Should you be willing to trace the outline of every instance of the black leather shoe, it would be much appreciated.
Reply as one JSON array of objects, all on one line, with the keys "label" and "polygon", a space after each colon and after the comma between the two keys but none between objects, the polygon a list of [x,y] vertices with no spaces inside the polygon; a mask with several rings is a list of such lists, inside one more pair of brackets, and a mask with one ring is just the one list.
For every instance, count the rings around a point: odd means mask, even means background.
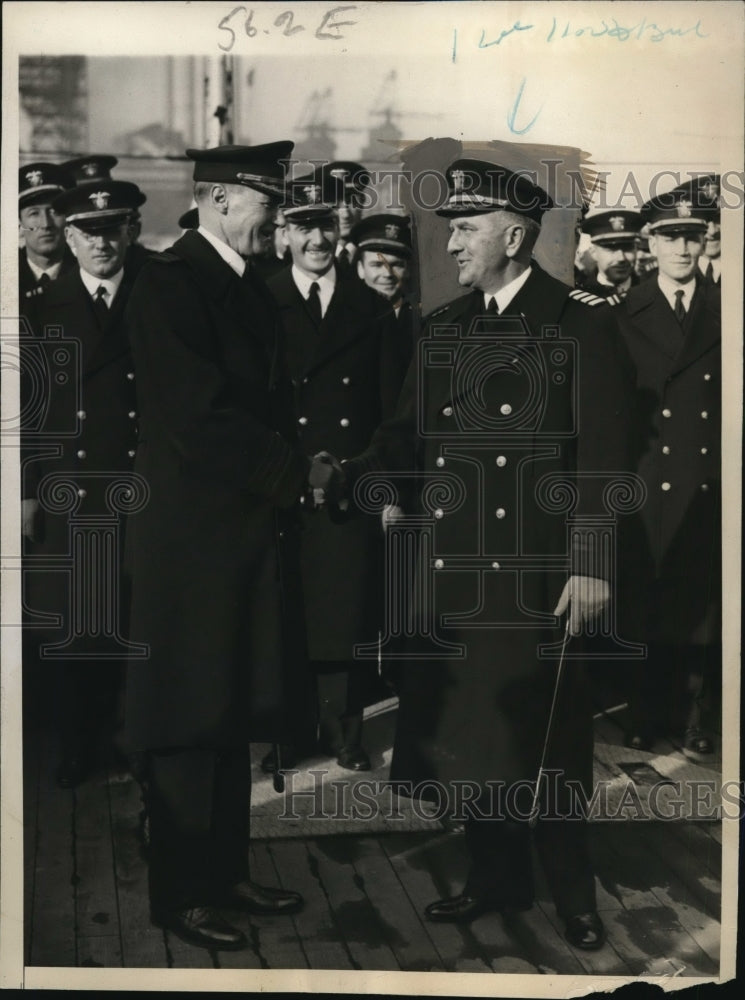
[{"label": "black leather shoe", "polygon": [[567,920],[565,926],[565,936],[568,942],[574,947],[585,950],[596,950],[602,947],[606,939],[606,932],[603,924],[597,912],[593,911],[575,915]]},{"label": "black leather shoe", "polygon": [[342,768],[358,772],[371,770],[371,764],[369,756],[360,745],[351,745],[349,746],[343,746],[339,751],[337,759],[337,764]]},{"label": "black leather shoe", "polygon": [[195,946],[215,950],[239,950],[247,947],[247,939],[243,933],[228,923],[209,907],[203,906],[172,911],[152,913],[151,918],[153,924],[176,935],[184,941]]},{"label": "black leather shoe", "polygon": [[[297,756],[293,747],[282,745],[280,750],[282,770],[295,768],[297,761]],[[261,760],[261,769],[263,773],[272,774],[276,772],[276,761],[273,747]]]},{"label": "black leather shoe", "polygon": [[704,761],[712,755],[714,751],[713,742],[703,733],[697,729],[688,729],[685,734],[682,752],[688,759],[699,762]]},{"label": "black leather shoe", "polygon": [[56,781],[59,787],[66,789],[71,789],[76,787],[83,781],[90,771],[90,762],[82,756],[65,756],[60,763],[56,772]]},{"label": "black leather shoe", "polygon": [[294,913],[301,909],[304,901],[300,894],[293,891],[261,886],[249,880],[244,880],[237,883],[222,893],[218,901],[220,905],[233,909],[238,909],[253,915],[281,915]]},{"label": "black leather shoe", "polygon": [[456,896],[438,900],[428,905],[425,909],[425,915],[428,920],[436,922],[467,923],[488,912],[497,912],[501,913],[526,911],[532,907],[532,901],[527,899],[512,902],[502,901],[495,901],[485,897],[475,897],[465,894],[461,894]]},{"label": "black leather shoe", "polygon": [[655,739],[651,735],[638,731],[633,731],[626,734],[624,742],[626,747],[639,751],[650,752]]}]

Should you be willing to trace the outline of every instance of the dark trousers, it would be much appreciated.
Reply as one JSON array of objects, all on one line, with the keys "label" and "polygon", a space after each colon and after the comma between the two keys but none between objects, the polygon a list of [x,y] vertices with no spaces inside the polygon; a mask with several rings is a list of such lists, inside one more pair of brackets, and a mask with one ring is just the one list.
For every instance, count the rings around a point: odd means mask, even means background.
[{"label": "dark trousers", "polygon": [[338,752],[342,746],[359,744],[361,738],[363,711],[366,706],[375,702],[380,687],[376,664],[351,661],[313,661],[312,666],[316,677],[319,742],[324,749]]},{"label": "dark trousers", "polygon": [[[484,819],[471,817],[466,820],[465,833],[471,864],[464,892],[468,895],[488,898],[498,903],[519,905],[532,902],[535,894],[531,850],[531,831],[526,822],[509,819]],[[539,819],[534,832],[536,846],[558,914],[564,919],[596,909],[595,883],[588,845],[587,821],[577,817],[562,819]]]},{"label": "dark trousers", "polygon": [[249,750],[220,752],[205,750],[186,749],[149,754],[145,799],[149,818],[149,880],[151,908],[155,911],[207,904],[213,901],[220,891],[248,877],[248,860],[250,821],[251,764]]},{"label": "dark trousers", "polygon": [[[631,729],[652,736],[658,733],[681,734],[685,729],[707,727],[706,712],[718,713],[719,693],[721,682],[721,647],[717,645],[667,644],[649,643],[647,660],[631,663],[629,670],[629,702]],[[716,727],[716,718],[707,720]]]},{"label": "dark trousers", "polygon": [[41,665],[44,676],[50,678],[49,691],[52,698],[52,714],[59,737],[63,756],[75,756],[92,754],[100,740],[111,743],[119,723],[120,699],[124,664],[117,659],[92,662],[76,660],[66,661],[46,660]]}]

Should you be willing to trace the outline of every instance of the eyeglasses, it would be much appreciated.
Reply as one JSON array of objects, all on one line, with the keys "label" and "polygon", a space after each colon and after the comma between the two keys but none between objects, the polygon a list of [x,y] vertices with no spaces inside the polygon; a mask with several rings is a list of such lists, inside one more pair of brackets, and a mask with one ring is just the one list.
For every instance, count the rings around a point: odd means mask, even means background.
[{"label": "eyeglasses", "polygon": [[86,230],[76,226],[74,228],[77,235],[85,242],[89,244],[93,244],[99,239],[109,240],[117,238],[121,236],[129,224],[125,222],[115,224],[101,229],[93,230]]}]

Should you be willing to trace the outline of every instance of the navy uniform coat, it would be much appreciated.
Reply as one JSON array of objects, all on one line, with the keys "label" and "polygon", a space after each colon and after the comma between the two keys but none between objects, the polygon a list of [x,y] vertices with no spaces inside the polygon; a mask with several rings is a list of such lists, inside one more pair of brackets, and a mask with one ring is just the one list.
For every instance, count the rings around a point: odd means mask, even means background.
[{"label": "navy uniform coat", "polygon": [[[101,328],[93,308],[93,302],[76,269],[53,282],[45,294],[35,299],[29,317],[36,339],[43,338],[48,327],[56,328],[55,341],[68,360],[61,360],[57,349],[47,355],[54,384],[47,393],[48,408],[37,434],[24,434],[23,497],[35,499],[46,475],[63,474],[80,496],[74,516],[112,515],[105,493],[118,474],[132,472],[137,436],[133,363],[123,323],[124,310],[132,285],[124,278],[112,303],[106,326]],[[33,558],[27,565],[27,599],[32,610],[63,615],[62,625],[44,639],[63,641],[71,623],[71,580],[66,570],[34,570]],[[69,553],[69,512],[52,513],[42,501],[35,528],[36,539],[28,553],[33,557],[64,557]],[[75,644],[76,654],[92,655],[102,652],[102,639],[90,636]],[[126,610],[125,589],[120,585],[119,621],[124,629]],[[126,519],[121,513],[119,527],[119,566]]]},{"label": "navy uniform coat", "polygon": [[[277,303],[285,332],[287,364],[294,386],[300,444],[308,456],[324,449],[343,461],[366,449],[380,421],[393,414],[410,355],[390,319],[379,318],[377,296],[355,277],[344,279],[337,274],[337,284],[320,328],[316,328],[289,267],[271,278],[268,285]],[[302,538],[302,569],[310,660],[350,662],[354,657],[354,644],[376,641],[381,618],[383,541],[379,517],[367,516],[333,523],[324,509],[306,513]]]},{"label": "navy uniform coat", "polygon": [[[33,308],[33,304],[29,305],[29,301],[43,294],[43,288],[39,283],[29,265],[25,248],[19,248],[19,306],[21,313],[25,315],[29,308]],[[74,256],[67,246],[65,246],[60,271],[56,280],[73,271],[78,267]]]},{"label": "navy uniform coat", "polygon": [[133,641],[149,643],[150,660],[128,664],[125,712],[125,741],[128,748],[191,747],[208,749],[245,747],[249,742],[288,739],[291,735],[290,694],[305,699],[301,606],[297,590],[295,506],[304,486],[308,463],[296,445],[291,386],[283,375],[277,310],[262,281],[251,273],[240,279],[200,234],[188,231],[167,251],[143,265],[130,300],[127,322],[136,369],[140,431],[135,468],[149,483],[149,504],[131,522],[127,551],[133,591],[130,634]]},{"label": "navy uniform coat", "polygon": [[696,291],[682,329],[655,279],[639,284],[615,310],[625,342],[636,366],[638,399],[644,416],[643,431],[636,445],[637,470],[647,486],[648,498],[642,512],[644,548],[629,550],[638,563],[638,575],[651,577],[645,641],[704,644],[718,642],[721,630],[721,317],[719,293],[697,277]]},{"label": "navy uniform coat", "polygon": [[[468,340],[473,321],[483,314],[483,295],[477,291],[461,297],[429,316],[419,342],[420,355],[408,372],[396,417],[379,429],[369,452],[350,463],[353,478],[366,471],[421,468],[424,487],[444,480],[444,488],[433,492],[427,505],[432,525],[432,548],[419,563],[420,581],[432,580],[436,631],[441,641],[463,647],[458,658],[440,658],[430,644],[412,647],[423,659],[405,664],[391,779],[410,783],[471,781],[483,788],[488,781],[535,781],[556,672],[556,659],[538,660],[537,645],[561,638],[551,616],[568,574],[561,564],[568,554],[566,512],[550,510],[550,495],[538,500],[537,487],[545,475],[557,474],[572,481],[576,472],[601,472],[601,479],[580,483],[580,510],[605,513],[600,497],[603,477],[628,467],[626,448],[632,386],[610,309],[576,300],[572,291],[533,263],[531,275],[510,304],[505,324],[523,340],[516,351],[496,334],[473,347]],[[588,786],[592,768],[592,723],[581,667],[569,661],[548,763]]]}]

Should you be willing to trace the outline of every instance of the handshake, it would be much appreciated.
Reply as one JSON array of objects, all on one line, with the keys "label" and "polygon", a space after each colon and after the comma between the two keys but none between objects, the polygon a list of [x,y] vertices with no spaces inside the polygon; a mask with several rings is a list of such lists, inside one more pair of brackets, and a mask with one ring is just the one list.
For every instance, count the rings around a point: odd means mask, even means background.
[{"label": "handshake", "polygon": [[347,482],[344,470],[340,462],[328,452],[322,451],[312,457],[308,479],[309,485],[312,490],[314,502],[317,507],[327,503],[346,506],[346,490]]}]

